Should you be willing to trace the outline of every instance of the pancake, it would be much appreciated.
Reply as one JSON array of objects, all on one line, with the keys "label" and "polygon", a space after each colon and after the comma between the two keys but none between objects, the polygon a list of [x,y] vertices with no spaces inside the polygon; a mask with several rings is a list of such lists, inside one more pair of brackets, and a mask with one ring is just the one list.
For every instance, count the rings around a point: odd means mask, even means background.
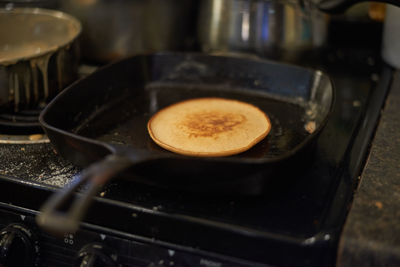
[{"label": "pancake", "polygon": [[176,103],[161,110],[152,116],[147,125],[149,134],[154,142],[166,149],[173,152],[185,155],[203,157],[214,157],[234,155],[245,151],[249,149],[267,136],[271,127],[270,121],[267,115],[257,107],[245,102],[221,98],[197,98]]}]

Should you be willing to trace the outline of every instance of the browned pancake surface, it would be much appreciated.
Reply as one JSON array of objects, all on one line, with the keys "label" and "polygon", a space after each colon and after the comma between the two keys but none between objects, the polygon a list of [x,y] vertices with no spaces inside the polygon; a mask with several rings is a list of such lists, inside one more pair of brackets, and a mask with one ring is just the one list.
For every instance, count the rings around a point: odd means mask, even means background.
[{"label": "browned pancake surface", "polygon": [[266,137],[270,130],[270,122],[266,114],[253,105],[235,100],[220,98],[199,98],[184,101],[174,104],[159,111],[148,121],[148,130],[151,137],[157,144],[166,149],[181,154],[195,156],[226,156],[236,154],[247,150]]}]

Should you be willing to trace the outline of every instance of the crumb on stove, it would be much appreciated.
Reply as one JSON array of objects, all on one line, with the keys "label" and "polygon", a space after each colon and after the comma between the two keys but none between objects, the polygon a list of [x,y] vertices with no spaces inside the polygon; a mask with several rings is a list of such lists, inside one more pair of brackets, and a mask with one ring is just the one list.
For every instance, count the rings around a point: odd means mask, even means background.
[{"label": "crumb on stove", "polygon": [[382,209],[383,207],[383,203],[379,201],[377,201],[376,200],[375,205],[378,209]]},{"label": "crumb on stove", "polygon": [[105,196],[106,192],[104,191],[100,193],[100,196],[103,197]]},{"label": "crumb on stove", "polygon": [[22,148],[19,150],[24,151],[25,151],[25,148],[24,147],[20,147]]},{"label": "crumb on stove", "polygon": [[358,100],[354,100],[353,103],[353,107],[360,107],[361,106],[361,102]]},{"label": "crumb on stove", "polygon": [[316,129],[316,125],[315,121],[310,121],[305,124],[305,129],[308,133],[312,134]]},{"label": "crumb on stove", "polygon": [[39,140],[43,138],[43,135],[41,134],[34,134],[29,136],[29,140],[34,141],[35,141]]}]

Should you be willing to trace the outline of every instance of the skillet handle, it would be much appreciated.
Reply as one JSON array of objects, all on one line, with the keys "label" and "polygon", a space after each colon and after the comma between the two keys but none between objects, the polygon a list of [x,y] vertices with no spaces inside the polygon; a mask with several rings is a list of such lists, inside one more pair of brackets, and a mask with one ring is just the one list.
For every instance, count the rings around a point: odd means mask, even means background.
[{"label": "skillet handle", "polygon": [[[79,228],[79,224],[83,216],[86,212],[93,198],[108,181],[121,171],[127,168],[133,164],[131,160],[125,157],[112,154],[101,161],[93,164],[83,171],[79,178],[70,185],[52,195],[41,208],[41,211],[36,218],[38,225],[47,231],[56,234],[73,233]],[[75,192],[81,185],[85,188],[81,194],[75,194]]]}]

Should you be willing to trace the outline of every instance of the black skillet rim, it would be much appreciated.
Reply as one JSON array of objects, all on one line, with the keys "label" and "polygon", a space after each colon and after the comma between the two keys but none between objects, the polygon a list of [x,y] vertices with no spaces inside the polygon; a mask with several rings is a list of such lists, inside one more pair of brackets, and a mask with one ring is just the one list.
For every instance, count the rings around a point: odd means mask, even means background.
[{"label": "black skillet rim", "polygon": [[108,69],[121,62],[128,61],[138,57],[169,56],[184,56],[182,55],[226,58],[251,61],[263,62],[271,64],[284,65],[295,68],[311,70],[315,74],[318,72],[328,79],[331,89],[332,96],[329,108],[326,115],[321,122],[318,128],[314,132],[309,135],[293,149],[283,154],[272,159],[237,158],[226,156],[228,157],[193,157],[181,155],[171,152],[157,152],[160,159],[183,159],[191,161],[216,162],[256,165],[260,165],[268,163],[278,163],[287,160],[300,151],[316,138],[325,126],[333,111],[336,97],[335,94],[335,86],[330,77],[322,71],[303,67],[291,64],[265,59],[248,59],[218,55],[211,55],[199,53],[169,52],[159,52],[157,53],[152,53],[136,55],[131,56],[106,65],[101,67],[93,73],[83,78],[77,80],[71,84],[51,100],[39,115],[39,123],[45,130],[48,129],[59,134],[78,140],[93,144],[107,149],[112,154],[118,154],[117,149],[114,145],[86,137],[52,126],[46,122],[45,117],[51,108],[56,105],[58,100],[63,98],[63,96],[67,94],[78,84],[82,81],[89,78],[94,74],[105,71]]}]

